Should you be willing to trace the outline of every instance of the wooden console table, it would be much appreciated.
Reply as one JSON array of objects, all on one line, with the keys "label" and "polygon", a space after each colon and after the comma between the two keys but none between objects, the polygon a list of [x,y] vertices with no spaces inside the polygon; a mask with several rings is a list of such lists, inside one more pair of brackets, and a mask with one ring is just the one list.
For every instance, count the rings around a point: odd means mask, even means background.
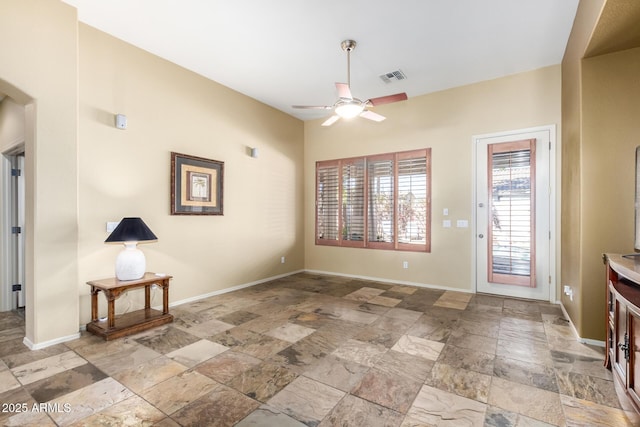
[{"label": "wooden console table", "polygon": [[[86,282],[91,288],[91,322],[86,325],[86,329],[90,332],[109,340],[132,334],[173,321],[173,315],[169,314],[168,302],[169,298],[169,283],[172,276],[167,275],[161,276],[147,272],[141,279],[126,281],[121,281],[115,278],[110,278]],[[114,309],[115,301],[123,293],[130,289],[145,287],[145,308],[117,316]],[[150,299],[151,289],[154,284],[163,289],[163,310],[159,311],[151,308]],[[101,290],[107,299],[108,307],[107,319],[100,321],[98,317],[98,294]]]}]

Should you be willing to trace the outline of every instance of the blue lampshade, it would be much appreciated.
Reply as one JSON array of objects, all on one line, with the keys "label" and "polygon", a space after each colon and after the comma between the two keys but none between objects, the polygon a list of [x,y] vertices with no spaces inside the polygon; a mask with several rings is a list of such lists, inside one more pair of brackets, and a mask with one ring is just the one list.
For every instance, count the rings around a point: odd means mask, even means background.
[{"label": "blue lampshade", "polygon": [[122,219],[118,225],[108,237],[104,243],[133,241],[137,242],[148,241],[154,241],[158,239],[155,234],[151,231],[141,218],[137,217],[127,217]]},{"label": "blue lampshade", "polygon": [[147,226],[140,217],[128,217],[121,220],[119,224],[108,237],[105,241],[105,243],[117,242],[124,243],[125,248],[119,254],[116,260],[115,270],[116,276],[119,280],[136,280],[143,277],[146,270],[146,262],[143,252],[136,248],[138,242],[156,241],[157,237]]}]

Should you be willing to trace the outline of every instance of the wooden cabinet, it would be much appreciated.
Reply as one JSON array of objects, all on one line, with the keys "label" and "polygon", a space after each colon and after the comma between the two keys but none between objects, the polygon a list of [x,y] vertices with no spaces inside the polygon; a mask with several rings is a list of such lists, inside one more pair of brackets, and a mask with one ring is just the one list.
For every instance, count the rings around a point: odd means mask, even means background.
[{"label": "wooden cabinet", "polygon": [[607,312],[606,319],[607,323],[606,352],[605,366],[612,370],[616,387],[620,397],[626,397],[634,410],[640,414],[640,257],[626,258],[619,255],[606,254],[605,259],[607,270],[606,302]]},{"label": "wooden cabinet", "polygon": [[627,390],[634,404],[635,408],[640,408],[640,311],[634,309],[629,311],[627,319],[628,323],[627,327],[628,339],[626,344],[628,349],[627,351],[630,368],[627,373]]}]

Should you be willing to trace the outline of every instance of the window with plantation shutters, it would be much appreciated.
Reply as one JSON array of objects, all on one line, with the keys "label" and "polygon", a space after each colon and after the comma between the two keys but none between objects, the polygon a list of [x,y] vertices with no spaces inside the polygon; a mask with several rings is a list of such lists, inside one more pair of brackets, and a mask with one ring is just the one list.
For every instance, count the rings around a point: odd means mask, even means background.
[{"label": "window with plantation shutters", "polygon": [[316,244],[396,250],[430,251],[430,149],[419,150],[321,162],[316,163]]},{"label": "window with plantation shutters", "polygon": [[316,173],[317,190],[316,197],[316,243],[331,244],[335,245],[339,244],[339,207],[340,203],[339,196],[340,175],[339,162],[325,162],[317,164]]}]

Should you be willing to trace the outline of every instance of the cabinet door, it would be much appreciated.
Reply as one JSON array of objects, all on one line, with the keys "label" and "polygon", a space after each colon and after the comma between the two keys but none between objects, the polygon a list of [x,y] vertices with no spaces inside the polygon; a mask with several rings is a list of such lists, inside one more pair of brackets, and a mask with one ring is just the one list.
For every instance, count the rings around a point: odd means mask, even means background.
[{"label": "cabinet door", "polygon": [[628,385],[627,383],[629,394],[636,405],[636,406],[640,406],[640,352],[640,313],[635,310],[629,309],[628,328],[629,344]]},{"label": "cabinet door", "polygon": [[605,367],[610,368],[615,356],[615,347],[616,349],[615,340],[615,294],[612,282],[607,284],[607,290],[606,298],[607,304],[606,327],[607,332]]},{"label": "cabinet door", "polygon": [[615,332],[616,330],[615,341],[613,367],[613,371],[618,374],[623,384],[626,384],[627,370],[626,352],[624,346],[627,341],[626,335],[627,329],[627,307],[618,300],[615,300]]}]

